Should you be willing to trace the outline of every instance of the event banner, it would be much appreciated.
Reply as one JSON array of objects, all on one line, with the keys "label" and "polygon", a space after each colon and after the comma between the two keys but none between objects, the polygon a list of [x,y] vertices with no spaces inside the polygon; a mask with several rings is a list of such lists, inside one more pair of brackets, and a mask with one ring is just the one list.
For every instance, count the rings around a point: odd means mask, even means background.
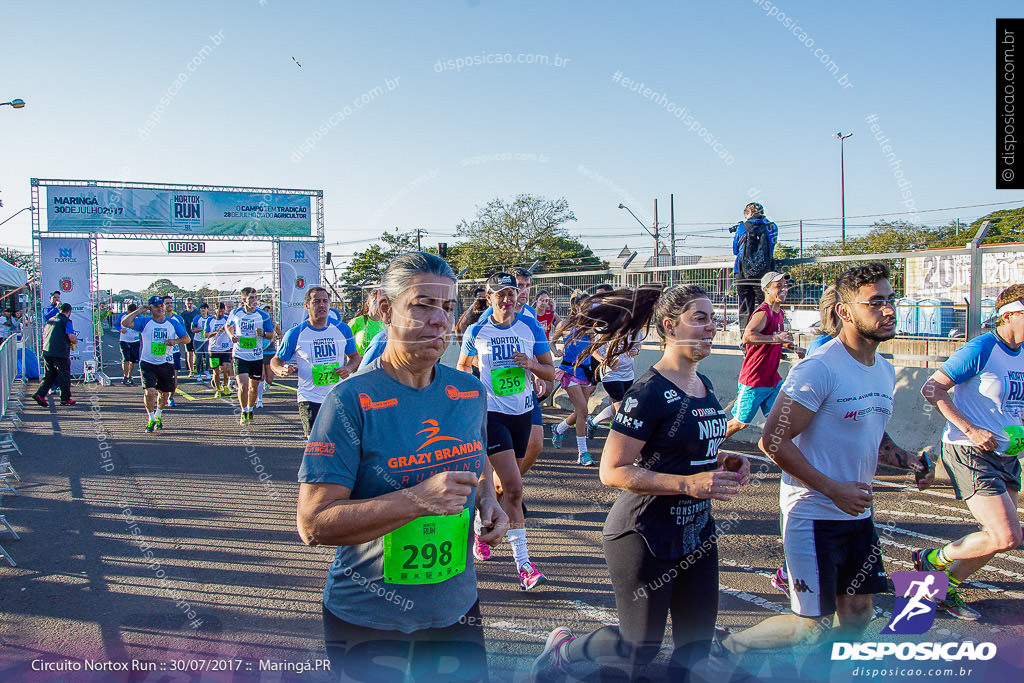
[{"label": "event banner", "polygon": [[309,287],[321,285],[318,242],[308,241],[280,241],[280,281],[282,321],[282,330],[286,331],[304,320],[306,313],[304,309],[304,299]]},{"label": "event banner", "polygon": [[[49,238],[43,237],[39,239],[41,271],[40,276],[41,310],[45,312],[50,305],[49,298],[54,291],[60,291],[61,302],[72,305],[71,321],[79,344],[71,351],[71,370],[73,375],[81,375],[84,370],[84,361],[96,359],[91,295],[90,258],[90,238]],[[45,328],[40,320],[40,325],[45,337]]]},{"label": "event banner", "polygon": [[178,235],[260,235],[311,236],[310,195],[208,191],[164,190],[95,186],[53,186],[47,186],[47,230],[57,232],[144,233]]},{"label": "event banner", "polygon": [[[906,258],[906,273],[905,296],[918,299],[932,298],[962,303],[970,294],[971,259],[969,255],[950,255],[934,254]],[[1024,282],[1024,252],[987,252],[982,255],[982,297],[995,299],[1003,289],[1012,284]]]}]

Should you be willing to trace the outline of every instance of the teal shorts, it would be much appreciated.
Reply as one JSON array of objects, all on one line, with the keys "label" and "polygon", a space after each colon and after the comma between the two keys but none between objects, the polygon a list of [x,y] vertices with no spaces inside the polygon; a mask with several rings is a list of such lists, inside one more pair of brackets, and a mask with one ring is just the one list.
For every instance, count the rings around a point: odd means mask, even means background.
[{"label": "teal shorts", "polygon": [[757,413],[759,408],[766,417],[779,393],[782,385],[781,381],[773,387],[754,387],[738,384],[738,393],[733,409],[734,418],[744,424],[750,424]]}]

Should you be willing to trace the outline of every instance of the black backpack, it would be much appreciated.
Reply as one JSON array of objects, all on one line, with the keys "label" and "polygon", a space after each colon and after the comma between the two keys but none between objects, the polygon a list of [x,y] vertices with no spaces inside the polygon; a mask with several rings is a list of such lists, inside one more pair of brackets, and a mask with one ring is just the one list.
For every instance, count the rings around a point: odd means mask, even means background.
[{"label": "black backpack", "polygon": [[741,255],[739,261],[740,275],[748,279],[756,279],[773,270],[775,266],[771,241],[767,228],[767,224],[744,221],[745,231],[741,241]]}]

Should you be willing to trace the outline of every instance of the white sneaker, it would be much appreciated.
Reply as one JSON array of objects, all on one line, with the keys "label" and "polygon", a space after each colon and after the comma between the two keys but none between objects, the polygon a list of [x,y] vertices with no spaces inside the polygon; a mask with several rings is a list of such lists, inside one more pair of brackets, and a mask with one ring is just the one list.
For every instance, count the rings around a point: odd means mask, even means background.
[{"label": "white sneaker", "polygon": [[263,408],[263,405],[262,400],[258,400],[255,405],[254,408]]}]

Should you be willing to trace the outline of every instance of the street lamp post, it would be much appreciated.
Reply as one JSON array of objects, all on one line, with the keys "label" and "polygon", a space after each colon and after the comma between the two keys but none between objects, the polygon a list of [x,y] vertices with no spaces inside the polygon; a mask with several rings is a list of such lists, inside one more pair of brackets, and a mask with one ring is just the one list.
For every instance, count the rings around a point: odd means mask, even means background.
[{"label": "street lamp post", "polygon": [[654,240],[654,260],[655,266],[660,265],[658,249],[659,249],[659,230],[656,220],[653,233],[626,205],[620,203],[617,208],[627,210],[641,226]]},{"label": "street lamp post", "polygon": [[0,103],[0,106],[8,105],[15,109],[19,109],[25,107],[25,101],[16,98],[8,102],[4,102]]},{"label": "street lamp post", "polygon": [[34,211],[34,207],[31,206],[21,209],[2,221],[0,221],[0,226],[1,226],[15,217],[21,213],[25,211]]},{"label": "street lamp post", "polygon": [[844,140],[852,136],[852,133],[844,134],[840,131],[834,134],[834,137],[840,140],[841,146],[841,204],[842,226],[842,231],[841,235],[842,245],[845,249],[845,175],[844,152]]}]

